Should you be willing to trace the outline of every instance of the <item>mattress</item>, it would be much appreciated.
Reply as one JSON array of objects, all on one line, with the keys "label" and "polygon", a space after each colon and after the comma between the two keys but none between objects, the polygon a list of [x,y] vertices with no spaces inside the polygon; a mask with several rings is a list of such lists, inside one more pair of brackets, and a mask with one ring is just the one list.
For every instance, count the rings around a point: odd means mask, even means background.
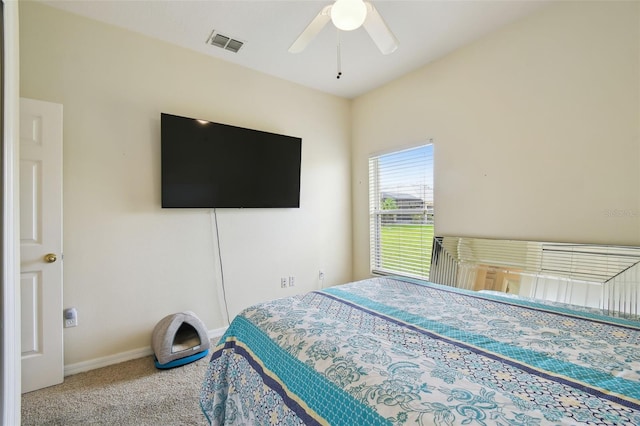
[{"label": "mattress", "polygon": [[252,306],[236,316],[213,352],[200,395],[201,409],[211,424],[344,425],[527,425],[587,424],[640,425],[640,323],[633,321],[487,293],[480,293],[409,279],[378,277]]}]

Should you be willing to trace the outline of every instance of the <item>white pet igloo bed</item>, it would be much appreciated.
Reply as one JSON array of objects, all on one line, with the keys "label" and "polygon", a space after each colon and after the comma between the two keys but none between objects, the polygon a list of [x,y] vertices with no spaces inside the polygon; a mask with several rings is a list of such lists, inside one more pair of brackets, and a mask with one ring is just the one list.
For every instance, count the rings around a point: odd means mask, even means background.
[{"label": "white pet igloo bed", "polygon": [[155,326],[152,336],[152,348],[155,355],[155,366],[160,369],[167,369],[183,365],[197,360],[207,355],[210,347],[210,343],[205,325],[192,311],[186,311],[169,315],[165,317]]}]

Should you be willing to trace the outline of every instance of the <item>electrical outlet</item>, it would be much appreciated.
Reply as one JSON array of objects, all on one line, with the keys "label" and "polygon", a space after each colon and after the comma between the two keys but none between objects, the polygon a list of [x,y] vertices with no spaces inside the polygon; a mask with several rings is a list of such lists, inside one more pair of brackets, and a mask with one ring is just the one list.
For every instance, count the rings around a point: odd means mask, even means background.
[{"label": "electrical outlet", "polygon": [[319,280],[324,280],[325,276],[325,273],[321,270],[319,270],[318,275]]},{"label": "electrical outlet", "polygon": [[294,287],[295,285],[295,277],[293,276],[289,276],[289,287]]},{"label": "electrical outlet", "polygon": [[287,288],[288,284],[287,278],[286,277],[282,277],[281,280],[281,288]]},{"label": "electrical outlet", "polygon": [[67,328],[72,327],[76,327],[78,324],[78,317],[76,308],[69,308],[64,310],[64,327]]}]

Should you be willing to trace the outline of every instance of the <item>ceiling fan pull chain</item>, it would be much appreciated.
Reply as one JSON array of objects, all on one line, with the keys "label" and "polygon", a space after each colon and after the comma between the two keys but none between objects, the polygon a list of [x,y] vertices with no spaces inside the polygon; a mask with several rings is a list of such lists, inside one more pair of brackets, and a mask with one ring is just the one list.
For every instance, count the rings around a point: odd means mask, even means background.
[{"label": "ceiling fan pull chain", "polygon": [[342,74],[341,69],[341,55],[340,34],[340,30],[337,30],[337,79],[340,79]]}]

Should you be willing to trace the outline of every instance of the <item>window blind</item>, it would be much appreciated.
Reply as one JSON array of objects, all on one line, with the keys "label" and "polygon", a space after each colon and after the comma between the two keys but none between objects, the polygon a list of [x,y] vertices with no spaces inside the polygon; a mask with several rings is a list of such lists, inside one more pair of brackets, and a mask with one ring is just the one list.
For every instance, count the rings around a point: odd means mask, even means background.
[{"label": "window blind", "polygon": [[434,216],[433,181],[433,144],[429,143],[418,147],[370,157],[369,164],[370,237],[371,272],[383,274],[395,274],[428,279],[433,238]]}]

